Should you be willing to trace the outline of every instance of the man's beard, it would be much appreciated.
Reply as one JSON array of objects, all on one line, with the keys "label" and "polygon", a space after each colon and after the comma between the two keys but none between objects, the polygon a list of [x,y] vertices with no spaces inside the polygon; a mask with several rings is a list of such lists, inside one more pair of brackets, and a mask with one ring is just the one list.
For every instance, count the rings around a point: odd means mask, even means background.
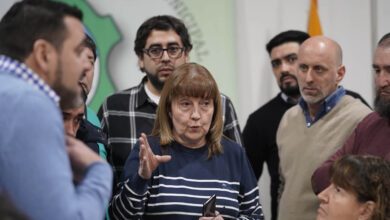
[{"label": "man's beard", "polygon": [[374,104],[375,110],[380,116],[390,119],[390,100],[385,98],[381,97],[380,92],[382,91],[378,90],[377,90]]},{"label": "man's beard", "polygon": [[52,87],[52,88],[60,97],[60,108],[63,109],[71,109],[80,107],[83,102],[81,94],[81,91],[75,91],[65,87],[62,83],[62,79],[63,75],[61,62],[59,60],[59,65],[57,70],[56,73],[56,79]]},{"label": "man's beard", "polygon": [[[288,96],[292,97],[299,96],[300,94],[299,86],[297,80],[296,76],[293,75],[289,73],[287,74],[285,74],[280,77],[280,87],[281,91],[287,95]],[[291,85],[289,82],[286,86],[287,87],[283,87],[283,78],[288,76],[294,78],[294,79],[296,83],[295,85]]]},{"label": "man's beard", "polygon": [[146,71],[145,72],[146,74],[149,81],[150,81],[154,88],[155,88],[159,91],[162,91],[165,81],[161,81],[158,77],[157,74],[153,74],[149,73]]}]

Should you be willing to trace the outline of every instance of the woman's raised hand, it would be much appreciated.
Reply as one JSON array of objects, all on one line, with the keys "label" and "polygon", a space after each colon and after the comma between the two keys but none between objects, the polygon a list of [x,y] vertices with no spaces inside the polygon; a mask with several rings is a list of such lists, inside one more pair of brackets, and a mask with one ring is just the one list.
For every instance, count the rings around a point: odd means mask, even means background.
[{"label": "woman's raised hand", "polygon": [[153,171],[157,168],[160,163],[162,163],[167,162],[171,160],[171,156],[169,155],[155,155],[151,149],[146,136],[143,132],[140,138],[139,137],[140,145],[140,153],[139,151],[140,165],[138,171],[139,176],[144,179],[150,179]]}]

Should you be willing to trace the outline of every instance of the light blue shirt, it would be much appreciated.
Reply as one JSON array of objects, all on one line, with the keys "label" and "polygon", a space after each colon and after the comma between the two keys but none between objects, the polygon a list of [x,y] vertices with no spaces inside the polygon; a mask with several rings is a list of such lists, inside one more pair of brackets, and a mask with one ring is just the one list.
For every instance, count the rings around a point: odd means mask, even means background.
[{"label": "light blue shirt", "polygon": [[112,172],[110,167],[107,163],[101,162],[94,163],[88,167],[84,178],[78,186],[73,185],[71,165],[65,147],[65,141],[62,117],[55,101],[46,93],[25,80],[14,75],[0,66],[0,170],[1,174],[0,181],[0,190],[6,193],[20,210],[32,219],[46,220],[93,219],[103,219],[106,205],[110,197],[112,185]]},{"label": "light blue shirt", "polygon": [[320,119],[333,109],[340,100],[346,93],[343,87],[339,86],[337,90],[330,95],[324,100],[323,100],[317,113],[313,121],[310,118],[309,112],[306,101],[301,97],[299,100],[299,104],[302,109],[306,119],[306,125],[307,127],[311,127],[314,123]]}]

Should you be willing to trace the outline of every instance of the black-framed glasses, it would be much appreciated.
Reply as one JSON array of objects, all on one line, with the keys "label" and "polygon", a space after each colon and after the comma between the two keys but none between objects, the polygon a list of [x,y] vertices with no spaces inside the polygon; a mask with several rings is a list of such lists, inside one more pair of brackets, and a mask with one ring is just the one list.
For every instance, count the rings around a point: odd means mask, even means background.
[{"label": "black-framed glasses", "polygon": [[164,49],[161,47],[156,47],[144,48],[143,51],[145,53],[152,59],[160,59],[163,57],[164,51],[167,51],[168,56],[172,59],[177,59],[181,57],[185,48],[185,47],[174,46],[170,46]]}]

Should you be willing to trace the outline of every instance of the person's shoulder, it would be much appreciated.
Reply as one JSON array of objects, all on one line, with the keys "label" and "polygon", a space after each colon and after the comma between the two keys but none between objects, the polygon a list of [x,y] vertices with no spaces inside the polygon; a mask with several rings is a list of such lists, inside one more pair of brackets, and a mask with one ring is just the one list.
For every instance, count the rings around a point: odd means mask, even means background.
[{"label": "person's shoulder", "polygon": [[224,153],[234,152],[235,153],[239,153],[244,151],[244,148],[234,141],[229,139],[230,138],[222,137],[221,140],[221,144],[224,150]]},{"label": "person's shoulder", "polygon": [[303,110],[299,104],[296,105],[288,109],[283,116],[284,117],[296,117],[298,115],[303,115]]},{"label": "person's shoulder", "polygon": [[388,127],[390,127],[388,123],[389,121],[387,118],[381,117],[376,111],[372,112],[365,117],[363,119],[359,124],[359,128],[365,130],[365,129],[372,130],[376,128],[374,127],[380,126],[384,124]]},{"label": "person's shoulder", "polygon": [[346,95],[348,95],[361,100],[362,102],[364,100],[362,96],[359,94],[353,91],[345,89]]},{"label": "person's shoulder", "polygon": [[0,124],[7,124],[9,130],[3,132],[8,132],[9,135],[22,134],[24,140],[28,139],[30,144],[41,141],[43,139],[57,140],[62,141],[63,139],[63,122],[59,108],[53,100],[47,95],[33,86],[19,79],[19,82],[12,79],[6,82],[12,82],[12,86],[16,86],[12,89],[0,81],[0,104],[3,113],[0,117]]},{"label": "person's shoulder", "polygon": [[359,99],[353,97],[349,95],[344,95],[340,101],[342,103],[341,107],[350,109],[350,111],[355,112],[367,114],[372,112],[372,110]]},{"label": "person's shoulder", "polygon": [[281,108],[279,107],[283,106],[283,101],[280,96],[280,94],[279,94],[273,98],[266,103],[250,114],[249,118],[256,118],[261,117],[265,115],[272,114],[276,109],[274,108]]},{"label": "person's shoulder", "polygon": [[231,103],[232,102],[230,98],[226,95],[222,93],[220,93],[221,101],[222,102],[227,101],[225,102]]},{"label": "person's shoulder", "polygon": [[108,96],[107,95],[106,102],[112,102],[121,101],[124,99],[129,99],[127,98],[131,95],[135,95],[139,93],[143,88],[143,84],[142,83],[127,89],[118,91]]},{"label": "person's shoulder", "polygon": [[143,90],[143,84],[141,83],[140,85],[132,87],[128,89],[119,91],[112,94],[107,97],[104,101],[99,110],[99,111],[103,110],[104,111],[109,110],[124,111],[128,111],[128,110],[130,103],[131,96],[135,96],[137,97],[133,100],[138,100],[139,98],[140,91]]},{"label": "person's shoulder", "polygon": [[16,111],[21,110],[26,112],[38,110],[42,112],[47,112],[49,113],[53,111],[56,112],[58,111],[58,107],[52,99],[47,95],[33,86],[22,80],[14,77],[10,77],[5,79],[0,77],[1,84],[0,82],[0,90],[1,102],[2,108],[16,108],[11,111]]}]

